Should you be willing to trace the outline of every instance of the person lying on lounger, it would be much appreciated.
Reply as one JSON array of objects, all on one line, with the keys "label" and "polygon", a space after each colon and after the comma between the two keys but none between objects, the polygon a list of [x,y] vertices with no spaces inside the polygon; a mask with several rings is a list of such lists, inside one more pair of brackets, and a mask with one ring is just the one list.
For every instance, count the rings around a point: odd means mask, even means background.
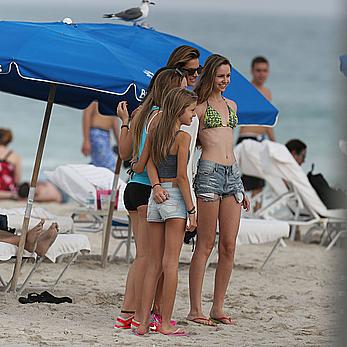
[{"label": "person lying on lounger", "polygon": [[[47,180],[43,180],[37,182],[35,194],[35,202],[50,202],[65,203],[69,200],[69,196],[55,185]],[[25,183],[20,184],[18,188],[18,198],[27,198],[29,192],[30,186],[28,182],[23,182]]]},{"label": "person lying on lounger", "polygon": [[[45,220],[41,218],[41,220],[34,228],[30,229],[27,233],[26,241],[24,249],[31,253],[35,251],[38,256],[44,256],[48,250],[55,240],[57,236],[59,228],[57,223],[52,223],[48,230],[43,231],[43,227]],[[20,236],[11,232],[8,230],[0,230],[0,242],[3,242],[19,246]]]}]

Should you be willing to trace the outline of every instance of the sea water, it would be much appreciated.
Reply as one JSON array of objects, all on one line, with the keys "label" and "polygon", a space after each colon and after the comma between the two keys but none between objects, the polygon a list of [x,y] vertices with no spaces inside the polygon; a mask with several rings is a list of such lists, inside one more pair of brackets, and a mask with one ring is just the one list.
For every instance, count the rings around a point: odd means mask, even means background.
[{"label": "sea water", "polygon": [[[346,90],[347,81],[339,70],[339,55],[344,53],[342,45],[343,24],[335,18],[281,16],[234,14],[231,8],[221,12],[195,11],[191,9],[164,12],[159,8],[150,15],[150,23],[157,30],[180,36],[197,43],[212,51],[227,56],[233,64],[245,77],[250,78],[250,60],[257,55],[263,55],[270,60],[270,76],[267,85],[272,91],[274,105],[280,110],[279,119],[274,129],[277,141],[283,143],[293,138],[299,138],[309,145],[304,170],[309,171],[312,162],[316,164],[316,170],[321,171],[331,183],[344,186],[342,164],[344,158],[338,147],[338,139],[347,137],[341,129],[346,129],[346,117],[342,97]],[[7,94],[0,93],[0,127],[10,127],[15,135],[11,147],[23,157],[23,179],[29,179],[32,169],[45,107],[45,103]],[[88,163],[89,159],[84,157],[81,152],[82,140],[82,111],[55,105],[53,111],[43,158],[42,169],[51,170],[63,163]],[[39,18],[34,10],[28,8],[24,15],[6,19],[29,20],[61,20],[66,14],[60,8],[55,11],[41,10]],[[100,16],[87,7],[75,12],[74,20],[100,22],[104,9],[100,8]]]}]

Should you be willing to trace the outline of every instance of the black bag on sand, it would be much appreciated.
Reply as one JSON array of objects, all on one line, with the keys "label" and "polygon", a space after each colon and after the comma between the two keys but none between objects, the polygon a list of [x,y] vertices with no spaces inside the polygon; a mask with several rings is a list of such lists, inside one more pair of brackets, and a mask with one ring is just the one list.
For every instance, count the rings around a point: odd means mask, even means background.
[{"label": "black bag on sand", "polygon": [[335,189],[331,187],[321,173],[317,174],[313,174],[314,164],[312,164],[311,170],[307,175],[309,181],[312,186],[315,190],[322,201],[328,209],[332,209],[347,208],[347,197],[346,193],[341,190]]}]

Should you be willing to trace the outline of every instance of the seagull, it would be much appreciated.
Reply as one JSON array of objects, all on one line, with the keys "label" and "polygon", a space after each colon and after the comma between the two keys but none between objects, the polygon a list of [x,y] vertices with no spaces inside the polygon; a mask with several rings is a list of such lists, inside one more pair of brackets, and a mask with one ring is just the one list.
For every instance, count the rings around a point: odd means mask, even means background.
[{"label": "seagull", "polygon": [[104,13],[103,18],[114,18],[132,22],[136,25],[136,23],[141,21],[148,16],[149,10],[149,5],[155,5],[155,2],[154,2],[147,0],[142,0],[142,4],[138,7],[131,8],[117,13],[111,14],[105,14]]}]

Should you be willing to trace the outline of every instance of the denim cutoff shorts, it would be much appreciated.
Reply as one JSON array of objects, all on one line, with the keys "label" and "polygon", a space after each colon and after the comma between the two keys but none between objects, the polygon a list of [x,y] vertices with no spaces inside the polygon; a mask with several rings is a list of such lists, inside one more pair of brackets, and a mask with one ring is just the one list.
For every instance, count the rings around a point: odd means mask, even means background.
[{"label": "denim cutoff shorts", "polygon": [[169,199],[165,200],[164,202],[159,204],[154,201],[153,196],[153,190],[148,202],[147,219],[148,222],[164,222],[169,219],[177,218],[182,219],[187,219],[187,213],[185,203],[182,195],[180,189],[176,185],[171,182],[165,182],[160,184],[169,194]]},{"label": "denim cutoff shorts", "polygon": [[197,173],[194,182],[194,188],[196,196],[205,200],[206,201],[213,201],[219,198],[225,198],[233,195],[238,203],[242,203],[244,196],[244,189],[237,163],[230,166],[223,165],[207,160],[199,160]]}]

